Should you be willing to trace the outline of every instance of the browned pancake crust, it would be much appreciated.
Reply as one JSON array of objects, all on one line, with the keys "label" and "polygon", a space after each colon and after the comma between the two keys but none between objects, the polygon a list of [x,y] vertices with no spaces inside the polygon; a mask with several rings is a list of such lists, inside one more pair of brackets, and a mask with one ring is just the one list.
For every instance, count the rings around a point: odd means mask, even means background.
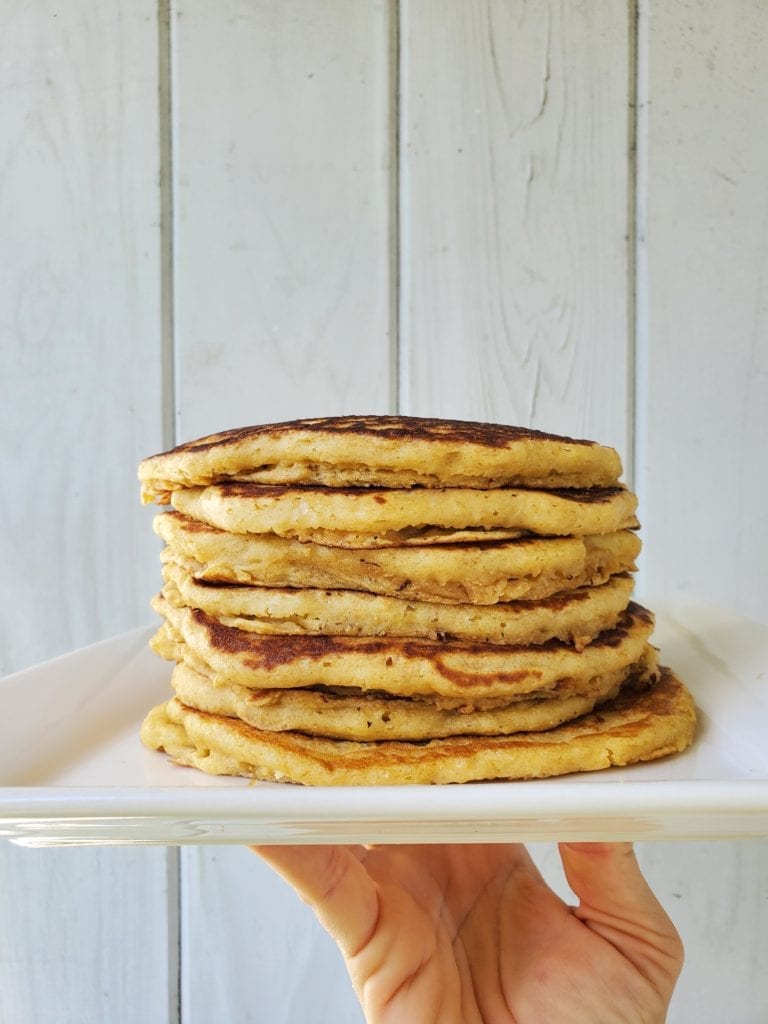
[{"label": "browned pancake crust", "polygon": [[142,735],[147,746],[165,750],[176,760],[215,774],[226,774],[315,785],[443,784],[485,780],[542,778],[580,771],[592,771],[654,759],[685,750],[693,740],[696,722],[696,707],[686,687],[669,669],[663,669],[658,684],[638,693],[631,688],[590,714],[546,732],[484,737],[454,737],[418,743],[395,741],[371,743],[332,740],[295,733],[267,733],[239,721],[189,709],[175,699],[152,711],[145,722]]},{"label": "browned pancake crust", "polygon": [[233,683],[214,684],[210,678],[186,662],[179,662],[173,672],[172,685],[178,699],[188,707],[241,720],[260,729],[270,731],[298,731],[309,735],[371,742],[391,739],[416,741],[458,735],[506,735],[515,732],[548,730],[591,711],[598,704],[616,697],[620,688],[631,677],[635,686],[651,685],[659,678],[655,648],[648,646],[642,658],[636,663],[594,678],[587,692],[518,700],[484,709],[472,706],[444,707],[440,699],[395,697],[386,694],[336,689],[253,690]]},{"label": "browned pancake crust", "polygon": [[595,446],[595,442],[558,435],[524,427],[472,421],[390,415],[352,415],[334,417],[308,418],[231,429],[178,445],[170,450],[175,453],[208,450],[229,444],[233,441],[254,440],[304,432],[317,435],[354,435],[366,441],[381,437],[398,443],[415,440],[425,442],[439,441],[490,448],[506,448],[512,443],[522,440],[552,440],[572,445]]},{"label": "browned pancake crust", "polygon": [[161,557],[178,563],[198,580],[266,586],[358,590],[410,600],[486,604],[517,600],[536,600],[585,585],[599,585],[615,574],[632,570],[641,546],[636,534],[626,530],[600,537],[530,538],[514,541],[366,550],[339,549],[271,535],[231,534],[174,511],[155,516],[154,529],[169,545]]},{"label": "browned pancake crust", "polygon": [[[160,602],[154,602],[195,653],[223,677],[256,688],[281,688],[311,685],[353,686],[403,695],[434,694],[460,698],[464,702],[545,690],[565,676],[592,676],[636,661],[653,631],[653,615],[632,602],[615,627],[604,631],[580,652],[557,640],[533,647],[506,648],[482,643],[420,640],[391,637],[276,635],[255,634],[225,625],[195,609],[177,609]],[[164,654],[162,644],[157,645],[158,653]]]},{"label": "browned pancake crust", "polygon": [[617,452],[593,442],[514,426],[468,421],[412,417],[362,415],[299,420],[240,428],[209,435],[145,459],[139,468],[144,500],[165,503],[173,488],[232,479],[245,479],[276,483],[294,483],[313,480],[330,485],[345,479],[356,484],[380,484],[384,486],[497,486],[508,484],[539,486],[610,486],[618,482],[623,468]]},{"label": "browned pancake crust", "polygon": [[625,487],[578,489],[571,490],[499,487],[495,488],[387,488],[291,486],[268,486],[252,483],[234,482],[174,490],[170,503],[179,512],[217,528],[240,534],[272,533],[305,541],[317,540],[317,531],[339,535],[342,546],[352,546],[342,540],[346,531],[374,534],[381,532],[436,527],[457,529],[502,527],[535,535],[554,536],[603,534],[637,527],[637,497]]},{"label": "browned pancake crust", "polygon": [[173,606],[196,608],[225,624],[255,633],[366,636],[392,636],[441,640],[470,640],[499,645],[541,644],[553,638],[569,642],[580,648],[604,629],[612,627],[631,599],[633,580],[628,574],[616,574],[603,584],[570,589],[537,601],[517,601],[487,605],[458,604],[416,601],[347,590],[245,586],[197,581],[171,560],[163,566],[164,585],[161,596]]}]

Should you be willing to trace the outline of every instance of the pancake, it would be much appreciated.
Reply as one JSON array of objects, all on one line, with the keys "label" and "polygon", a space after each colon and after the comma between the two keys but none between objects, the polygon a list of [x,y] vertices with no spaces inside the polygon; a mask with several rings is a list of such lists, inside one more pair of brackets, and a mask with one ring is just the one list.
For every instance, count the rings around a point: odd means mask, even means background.
[{"label": "pancake", "polygon": [[594,678],[588,693],[518,701],[490,709],[476,709],[471,707],[447,708],[432,700],[395,697],[374,693],[330,692],[316,689],[274,690],[257,691],[231,683],[213,684],[210,679],[182,661],[173,669],[172,684],[176,696],[187,707],[227,717],[235,717],[262,730],[273,731],[295,731],[332,738],[371,741],[391,740],[419,740],[459,735],[506,735],[517,732],[547,730],[589,712],[598,704],[615,697],[623,683],[631,676],[634,685],[655,682],[657,671],[655,650],[649,646],[641,662]]},{"label": "pancake", "polygon": [[395,416],[346,416],[301,420],[229,430],[191,441],[143,460],[139,467],[143,501],[167,503],[172,490],[230,480],[275,484],[318,484],[335,487],[370,485],[393,487],[518,487],[602,487],[616,485],[623,468],[615,450],[590,442],[522,428],[495,424]]},{"label": "pancake", "polygon": [[151,711],[142,725],[142,741],[151,748],[165,750],[174,761],[214,775],[237,775],[268,781],[287,781],[309,785],[367,785],[440,784],[497,779],[530,779],[601,769],[655,759],[684,750],[693,740],[696,716],[693,700],[682,682],[668,669],[663,669],[658,684],[638,691],[627,686],[616,699],[571,722],[543,732],[483,737],[453,737],[417,743],[400,741],[366,742],[336,740],[293,732],[268,732],[229,717],[189,709],[175,697]]},{"label": "pancake", "polygon": [[624,487],[549,491],[514,488],[477,489],[436,487],[403,489],[268,486],[251,483],[225,483],[173,491],[170,501],[174,509],[201,522],[234,533],[256,534],[269,533],[304,541],[315,541],[345,547],[360,546],[358,535],[374,535],[395,531],[437,527],[455,530],[493,528],[520,530],[542,536],[579,536],[610,533],[636,527],[637,496]]},{"label": "pancake", "polygon": [[[604,691],[604,679],[609,673],[595,676],[567,676],[547,682],[546,688],[540,689],[517,687],[509,688],[498,696],[483,696],[476,693],[451,696],[437,693],[405,696],[368,689],[353,685],[324,685],[278,688],[269,691],[277,701],[283,695],[309,691],[349,698],[356,701],[375,696],[425,702],[443,710],[467,712],[488,711],[509,706],[522,701],[561,699],[575,697],[600,696]],[[219,673],[200,656],[199,652],[190,647],[178,631],[166,620],[150,641],[150,647],[161,657],[192,669],[213,688],[243,685],[238,683],[231,683],[229,677]],[[656,663],[657,651],[647,643],[639,655],[638,664],[649,665]],[[257,687],[246,687],[253,693],[266,693]],[[529,680],[531,687],[535,686],[535,681]]]},{"label": "pancake", "polygon": [[234,534],[208,526],[175,511],[155,516],[154,528],[169,547],[162,557],[183,566],[197,579],[259,586],[356,590],[408,599],[453,603],[493,604],[500,601],[541,599],[568,589],[605,583],[612,575],[634,570],[641,544],[635,532],[623,531],[596,537],[536,538],[480,544],[353,550],[291,540],[270,534],[258,535]]},{"label": "pancake", "polygon": [[509,528],[471,527],[461,529],[435,526],[405,528],[401,530],[382,530],[376,533],[319,529],[311,531],[311,542],[333,547],[356,548],[378,548],[414,546],[443,545],[501,540],[512,540],[531,535],[531,531]]},{"label": "pancake", "polygon": [[[456,698],[467,704],[486,698],[513,699],[533,692],[544,693],[565,678],[587,679],[630,665],[640,659],[653,629],[653,615],[632,602],[615,627],[603,632],[581,651],[558,640],[532,647],[502,647],[480,643],[410,639],[394,637],[277,635],[256,634],[224,625],[197,609],[176,608],[159,596],[153,605],[208,669],[214,682],[235,682],[254,689],[278,689],[311,686],[352,686],[365,691],[381,691],[402,696],[435,695]],[[162,656],[168,656],[167,638],[162,629],[151,645]]]},{"label": "pancake", "polygon": [[420,637],[437,640],[471,640],[493,644],[539,644],[553,638],[571,642],[580,648],[600,632],[614,625],[630,600],[634,581],[627,574],[613,576],[605,584],[569,590],[538,601],[521,601],[491,605],[448,604],[414,601],[347,590],[295,589],[213,584],[198,581],[176,563],[168,562],[163,566],[163,597],[173,606],[198,608],[224,624],[257,633],[323,635]]}]

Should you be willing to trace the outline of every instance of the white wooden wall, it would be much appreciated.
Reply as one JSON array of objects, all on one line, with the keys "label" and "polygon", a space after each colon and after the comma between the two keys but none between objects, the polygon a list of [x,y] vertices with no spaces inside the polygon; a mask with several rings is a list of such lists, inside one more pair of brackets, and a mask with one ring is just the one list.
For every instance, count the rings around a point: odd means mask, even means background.
[{"label": "white wooden wall", "polygon": [[[562,4],[549,0],[174,0],[101,0],[0,2],[0,671],[11,671],[152,619],[146,604],[159,579],[149,513],[139,507],[134,468],[141,456],[212,429],[304,415],[393,411],[502,420],[590,436],[618,447],[641,498],[644,526],[643,593],[692,595],[766,622],[768,367],[768,6],[761,0],[600,0]],[[304,907],[246,851],[237,848],[24,850],[0,845],[0,1023],[5,1024],[160,1024],[360,1022],[339,959]],[[639,845],[646,872],[683,932],[689,958],[669,1020],[755,1024],[768,1018],[768,841]],[[543,867],[559,887],[552,850],[536,847]]]}]

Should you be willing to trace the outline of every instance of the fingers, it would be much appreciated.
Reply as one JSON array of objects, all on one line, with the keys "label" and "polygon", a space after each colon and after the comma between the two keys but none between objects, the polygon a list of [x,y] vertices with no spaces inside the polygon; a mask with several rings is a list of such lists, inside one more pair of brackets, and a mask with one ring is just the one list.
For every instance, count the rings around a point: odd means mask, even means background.
[{"label": "fingers", "polygon": [[580,901],[575,913],[586,925],[613,945],[642,973],[656,981],[674,984],[681,970],[683,961],[683,946],[677,931],[642,874],[631,843],[561,843],[559,849],[568,884]]},{"label": "fingers", "polygon": [[250,847],[295,889],[302,900],[312,907],[321,923],[337,943],[345,956],[353,957],[364,947],[375,930],[379,912],[378,888],[358,859],[358,848],[341,846],[296,846],[263,845]]}]

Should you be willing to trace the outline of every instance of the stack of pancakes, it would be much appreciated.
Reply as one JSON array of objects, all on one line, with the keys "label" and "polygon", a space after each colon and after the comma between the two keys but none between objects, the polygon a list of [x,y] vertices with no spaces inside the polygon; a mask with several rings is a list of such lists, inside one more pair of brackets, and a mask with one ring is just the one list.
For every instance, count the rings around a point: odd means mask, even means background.
[{"label": "stack of pancakes", "polygon": [[152,604],[164,622],[150,643],[157,653],[175,663],[172,698],[150,712],[141,730],[144,744],[209,773],[321,785],[427,783],[542,777],[656,758],[686,748],[694,737],[695,711],[689,692],[670,670],[658,667],[651,614],[631,600],[638,541],[635,497],[620,481],[622,467],[616,451],[597,444],[509,426],[417,418],[356,416],[294,421],[215,434],[144,460],[139,469],[143,500],[172,507],[156,516],[155,529],[166,544],[162,554],[164,587]]}]

